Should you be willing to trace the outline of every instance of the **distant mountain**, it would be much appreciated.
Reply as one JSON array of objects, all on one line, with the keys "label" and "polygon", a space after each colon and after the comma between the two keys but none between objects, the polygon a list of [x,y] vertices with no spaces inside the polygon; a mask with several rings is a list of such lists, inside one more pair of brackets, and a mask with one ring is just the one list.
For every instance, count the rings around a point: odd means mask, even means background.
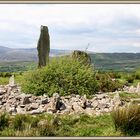
[{"label": "distant mountain", "polygon": [[3,53],[7,51],[10,51],[11,49],[7,47],[1,46],[0,47],[0,53]]},{"label": "distant mountain", "polygon": [[[7,61],[5,62],[10,61],[8,62],[15,61],[37,61],[38,58],[37,53],[37,49],[35,48],[20,48],[22,49],[16,48],[10,48],[2,46],[0,46],[0,62],[4,62]],[[72,51],[67,50],[63,50],[51,49],[50,54],[51,57],[56,56],[69,54]]]},{"label": "distant mountain", "polygon": [[90,54],[92,62],[94,65],[96,69],[101,70],[106,70],[104,71],[108,70],[123,71],[132,71],[140,68],[140,53],[92,53]]},{"label": "distant mountain", "polygon": [[[98,70],[106,71],[106,70],[125,71],[132,71],[136,69],[140,68],[140,53],[99,53],[87,52],[89,53],[91,58],[92,64],[94,64],[95,69]],[[36,66],[38,59],[37,49],[35,48],[23,48],[19,49],[15,48],[9,48],[2,46],[0,46],[0,71],[11,71],[11,69],[15,70],[15,72],[18,68],[18,70],[22,70],[31,65],[30,63],[35,63]],[[71,53],[73,51],[71,50],[63,50],[51,49],[50,54],[51,57],[56,56],[67,55]],[[30,62],[29,63],[29,64],[26,63]]]}]

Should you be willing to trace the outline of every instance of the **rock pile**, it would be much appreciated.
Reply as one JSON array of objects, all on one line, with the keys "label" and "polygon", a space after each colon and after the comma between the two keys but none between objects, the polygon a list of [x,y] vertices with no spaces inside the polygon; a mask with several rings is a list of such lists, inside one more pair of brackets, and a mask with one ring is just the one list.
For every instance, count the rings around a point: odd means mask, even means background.
[{"label": "rock pile", "polygon": [[123,91],[130,93],[136,93],[140,95],[140,83],[138,83],[137,86],[133,86],[133,85],[129,87],[125,86],[127,87],[124,87]]},{"label": "rock pile", "polygon": [[84,113],[90,115],[99,115],[103,113],[112,111],[113,107],[124,105],[119,97],[119,94],[115,94],[114,98],[112,98],[107,94],[98,94],[94,95],[92,99],[87,99],[86,95],[83,96],[77,95],[62,96],[60,97],[58,93],[54,93],[52,97],[48,97],[47,95],[40,96],[36,96],[28,94],[22,93],[21,90],[20,86],[16,85],[14,81],[14,77],[11,77],[8,85],[1,85],[0,88],[0,111],[4,111],[9,113],[13,115],[17,114],[32,114],[32,115],[36,114],[40,114],[45,112],[48,113],[68,114],[72,114],[77,113],[79,114]]}]

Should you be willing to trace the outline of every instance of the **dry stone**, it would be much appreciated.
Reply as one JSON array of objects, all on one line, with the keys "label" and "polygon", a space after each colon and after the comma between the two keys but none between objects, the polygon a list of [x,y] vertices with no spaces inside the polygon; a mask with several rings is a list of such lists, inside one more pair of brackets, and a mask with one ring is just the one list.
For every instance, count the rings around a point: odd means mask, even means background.
[{"label": "dry stone", "polygon": [[114,105],[116,107],[123,105],[122,104],[122,102],[120,98],[119,93],[116,93],[116,94],[113,99]]},{"label": "dry stone", "polygon": [[6,93],[6,89],[1,87],[0,88],[0,95],[4,95],[2,94]]},{"label": "dry stone", "polygon": [[38,110],[33,110],[28,113],[32,115],[40,114],[44,112],[44,109],[36,109]]},{"label": "dry stone", "polygon": [[[105,93],[101,94],[97,94],[92,97],[93,98],[88,100],[86,96],[74,95],[74,94],[66,96],[62,96],[60,97],[58,93],[54,93],[52,97],[48,97],[47,95],[39,96],[35,96],[28,94],[22,93],[19,86],[18,85],[11,87],[9,84],[4,86],[0,86],[0,111],[4,111],[8,112],[13,115],[18,113],[21,114],[30,114],[34,115],[44,113],[44,112],[54,114],[79,114],[84,113],[90,115],[102,115],[103,113],[107,113],[112,111],[115,107],[122,106],[124,105],[119,95],[119,92]],[[134,87],[138,92],[140,84],[136,86],[138,87]],[[110,98],[113,96],[114,94],[114,98]],[[135,101],[133,102],[137,102],[139,101]]]},{"label": "dry stone", "polygon": [[15,115],[17,112],[16,108],[13,106],[9,108],[8,112],[13,115]]},{"label": "dry stone", "polygon": [[41,98],[41,104],[47,104],[48,103],[48,99],[47,98],[43,98],[42,100]]},{"label": "dry stone", "polygon": [[84,112],[84,109],[80,106],[82,105],[80,105],[76,102],[75,101],[72,105],[72,109],[75,111],[73,112],[82,113]]},{"label": "dry stone", "polygon": [[30,99],[28,98],[31,96],[23,95],[22,100],[21,98],[21,102],[23,105],[31,103]]},{"label": "dry stone", "polygon": [[139,96],[140,94],[140,82],[137,84],[136,91],[138,94]]},{"label": "dry stone", "polygon": [[15,84],[14,75],[12,75],[9,80],[9,86],[13,87],[17,84]]}]

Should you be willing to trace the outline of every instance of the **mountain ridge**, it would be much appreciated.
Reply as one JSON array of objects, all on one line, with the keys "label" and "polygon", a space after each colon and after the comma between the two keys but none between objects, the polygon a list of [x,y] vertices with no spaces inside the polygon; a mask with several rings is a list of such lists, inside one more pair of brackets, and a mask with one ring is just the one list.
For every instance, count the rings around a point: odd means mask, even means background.
[{"label": "mountain ridge", "polygon": [[[38,58],[37,53],[37,49],[35,48],[10,48],[2,46],[0,46],[0,59],[1,63],[3,61],[37,61]],[[68,54],[72,51],[68,50],[63,50],[51,49],[50,51],[50,55],[51,57],[56,56]]]}]

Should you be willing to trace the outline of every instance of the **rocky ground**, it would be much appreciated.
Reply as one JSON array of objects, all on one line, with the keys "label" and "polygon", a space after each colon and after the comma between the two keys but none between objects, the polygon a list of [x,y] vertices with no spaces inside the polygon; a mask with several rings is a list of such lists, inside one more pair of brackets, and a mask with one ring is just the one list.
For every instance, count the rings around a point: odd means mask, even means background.
[{"label": "rocky ground", "polygon": [[[36,96],[28,94],[22,93],[21,91],[21,87],[14,83],[14,76],[12,76],[9,80],[9,84],[7,85],[0,85],[0,111],[3,112],[7,112],[13,115],[17,114],[33,114],[31,115],[45,113],[43,112],[54,114],[52,113],[61,114],[65,114],[84,113],[90,115],[100,115],[104,113],[111,112],[114,108],[115,107],[120,106],[124,106],[126,103],[122,101],[119,95],[119,92],[105,93],[93,95],[92,99],[88,99],[87,100],[86,95],[83,96],[77,95],[61,96],[60,97],[58,93],[54,93],[52,97],[48,97],[47,95],[40,96]],[[136,94],[140,93],[140,85],[139,83],[137,87],[124,87],[125,91],[129,92],[133,92],[132,91]]]}]

